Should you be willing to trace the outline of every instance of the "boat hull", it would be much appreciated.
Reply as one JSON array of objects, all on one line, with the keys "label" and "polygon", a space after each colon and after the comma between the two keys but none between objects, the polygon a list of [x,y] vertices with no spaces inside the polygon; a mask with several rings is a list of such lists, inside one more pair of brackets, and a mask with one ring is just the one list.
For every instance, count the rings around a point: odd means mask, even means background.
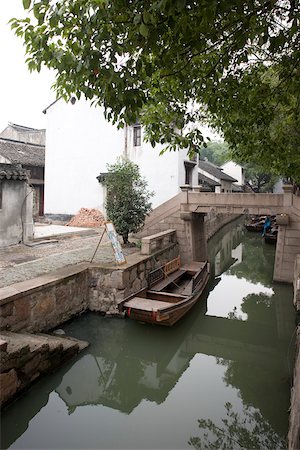
[{"label": "boat hull", "polygon": [[194,289],[191,295],[178,295],[160,291],[155,291],[155,285],[151,291],[143,290],[133,296],[124,303],[123,306],[126,316],[133,320],[156,325],[171,326],[180,320],[199,300],[209,280],[209,267],[206,262],[205,270],[201,274],[200,280]]}]

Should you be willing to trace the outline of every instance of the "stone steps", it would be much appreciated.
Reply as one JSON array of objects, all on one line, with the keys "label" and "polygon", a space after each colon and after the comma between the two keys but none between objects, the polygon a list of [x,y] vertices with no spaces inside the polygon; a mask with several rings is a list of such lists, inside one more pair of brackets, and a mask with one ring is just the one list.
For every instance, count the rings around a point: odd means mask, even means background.
[{"label": "stone steps", "polygon": [[0,337],[1,342],[0,355],[0,382],[1,386],[0,401],[1,407],[8,402],[37,378],[42,375],[55,369],[87,347],[89,343],[66,337],[60,337],[44,334],[15,333],[9,332],[1,332]]}]

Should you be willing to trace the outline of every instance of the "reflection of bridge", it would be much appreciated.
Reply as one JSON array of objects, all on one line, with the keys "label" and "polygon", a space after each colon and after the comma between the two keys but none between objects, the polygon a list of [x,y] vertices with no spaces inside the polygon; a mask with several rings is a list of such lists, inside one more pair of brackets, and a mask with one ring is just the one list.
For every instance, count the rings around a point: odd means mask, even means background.
[{"label": "reflection of bridge", "polygon": [[176,229],[180,249],[180,253],[183,260],[203,260],[207,258],[206,241],[205,216],[223,213],[236,215],[245,214],[257,214],[284,215],[286,223],[279,226],[274,272],[274,281],[292,282],[295,257],[300,251],[300,198],[289,192],[282,194],[257,194],[225,193],[217,194],[213,193],[195,192],[187,189],[155,209],[147,220],[141,236],[147,235],[171,228]]},{"label": "reflection of bridge", "polygon": [[[88,354],[79,359],[63,377],[56,391],[67,405],[70,413],[80,406],[100,404],[129,414],[145,399],[162,404],[188,367],[195,355],[202,354],[219,358],[226,367],[235,367],[238,373],[248,373],[249,369],[260,374],[253,379],[251,388],[252,396],[248,401],[260,409],[270,421],[276,423],[281,399],[278,397],[277,409],[270,405],[268,395],[263,397],[258,393],[264,390],[269,391],[273,402],[277,401],[272,390],[276,388],[278,373],[284,373],[288,335],[281,340],[275,325],[250,321],[242,321],[204,315],[203,304],[197,306],[195,314],[191,314],[177,327],[168,330],[140,326],[139,329],[128,321],[109,323],[103,321],[100,325],[96,316],[92,325],[96,342]],[[245,384],[245,389],[250,388],[243,378],[238,376],[238,383]],[[89,382],[83,385],[82,380],[88,375]],[[271,313],[276,314],[275,301]],[[108,344],[107,348],[101,344],[104,342]],[[199,372],[199,382],[201,382],[201,372]]]},{"label": "reflection of bridge", "polygon": [[[188,367],[195,355],[201,354],[218,358],[226,368],[224,376],[228,377],[230,385],[238,389],[245,403],[257,407],[269,422],[280,428],[280,412],[284,407],[281,403],[285,401],[278,389],[278,373],[283,374],[291,327],[287,326],[288,319],[285,315],[286,307],[286,299],[282,293],[283,285],[277,285],[274,289],[275,293],[271,300],[271,305],[265,306],[267,313],[263,317],[276,316],[277,321],[271,326],[260,317],[258,321],[253,319],[254,314],[248,309],[249,321],[242,321],[205,315],[205,297],[202,304],[197,305],[185,319],[174,328],[155,328],[141,325],[128,321],[103,319],[96,314],[90,314],[77,319],[78,338],[92,341],[93,345],[70,366],[62,368],[58,374],[40,381],[39,387],[33,387],[30,394],[30,401],[20,398],[17,408],[12,408],[10,415],[4,416],[2,422],[2,448],[7,448],[12,444],[9,429],[18,423],[18,433],[22,434],[26,429],[30,420],[47,404],[50,393],[55,390],[68,407],[69,415],[79,406],[94,405],[100,404],[128,414],[136,408],[144,398],[159,404],[165,401],[171,391]],[[224,247],[215,250],[222,253],[226,261],[230,261],[232,246],[236,247],[240,244],[241,233],[236,229],[227,233],[223,228],[221,235]],[[199,383],[203,380],[199,371]],[[210,290],[217,284],[215,279]],[[255,370],[256,376],[249,380]]]}]

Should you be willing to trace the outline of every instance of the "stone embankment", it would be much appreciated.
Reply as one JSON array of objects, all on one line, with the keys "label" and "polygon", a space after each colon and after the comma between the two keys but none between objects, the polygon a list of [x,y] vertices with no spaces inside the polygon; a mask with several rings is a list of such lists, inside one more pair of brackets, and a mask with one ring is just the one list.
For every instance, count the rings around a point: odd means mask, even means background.
[{"label": "stone embankment", "polygon": [[88,343],[71,338],[60,337],[48,335],[34,335],[26,333],[19,334],[10,332],[1,332],[0,337],[0,353],[1,357],[0,376],[0,383],[1,387],[0,396],[0,406],[2,407],[40,376],[55,369],[87,347]]},{"label": "stone embankment", "polygon": [[296,329],[296,344],[295,361],[293,379],[291,394],[291,399],[290,422],[288,438],[289,450],[296,450],[300,449],[300,324],[299,320],[300,312],[300,255],[298,255],[295,262],[294,281],[294,304],[298,318],[298,325]]},{"label": "stone embankment", "polygon": [[82,346],[77,343],[56,337],[27,334],[44,332],[53,329],[74,316],[89,310],[111,315],[120,314],[118,306],[126,297],[147,286],[147,276],[150,271],[159,267],[178,256],[178,246],[175,236],[175,230],[169,230],[152,239],[152,244],[148,254],[137,253],[128,256],[126,264],[121,266],[89,263],[83,263],[63,268],[57,271],[48,273],[36,278],[24,281],[0,288],[0,311],[1,367],[0,372],[1,394],[1,403],[5,404],[39,376],[54,369],[71,356],[77,353]]}]

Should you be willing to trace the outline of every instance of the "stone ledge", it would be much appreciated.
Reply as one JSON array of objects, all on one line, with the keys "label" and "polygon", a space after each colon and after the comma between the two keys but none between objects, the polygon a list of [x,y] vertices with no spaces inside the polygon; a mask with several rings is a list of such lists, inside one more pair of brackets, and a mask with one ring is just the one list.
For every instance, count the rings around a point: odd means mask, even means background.
[{"label": "stone ledge", "polygon": [[0,305],[3,305],[21,296],[30,294],[36,292],[45,288],[45,286],[53,286],[59,283],[63,280],[70,278],[73,276],[85,271],[89,267],[89,263],[80,263],[80,264],[69,266],[32,279],[16,283],[10,286],[6,287],[0,288]]}]

